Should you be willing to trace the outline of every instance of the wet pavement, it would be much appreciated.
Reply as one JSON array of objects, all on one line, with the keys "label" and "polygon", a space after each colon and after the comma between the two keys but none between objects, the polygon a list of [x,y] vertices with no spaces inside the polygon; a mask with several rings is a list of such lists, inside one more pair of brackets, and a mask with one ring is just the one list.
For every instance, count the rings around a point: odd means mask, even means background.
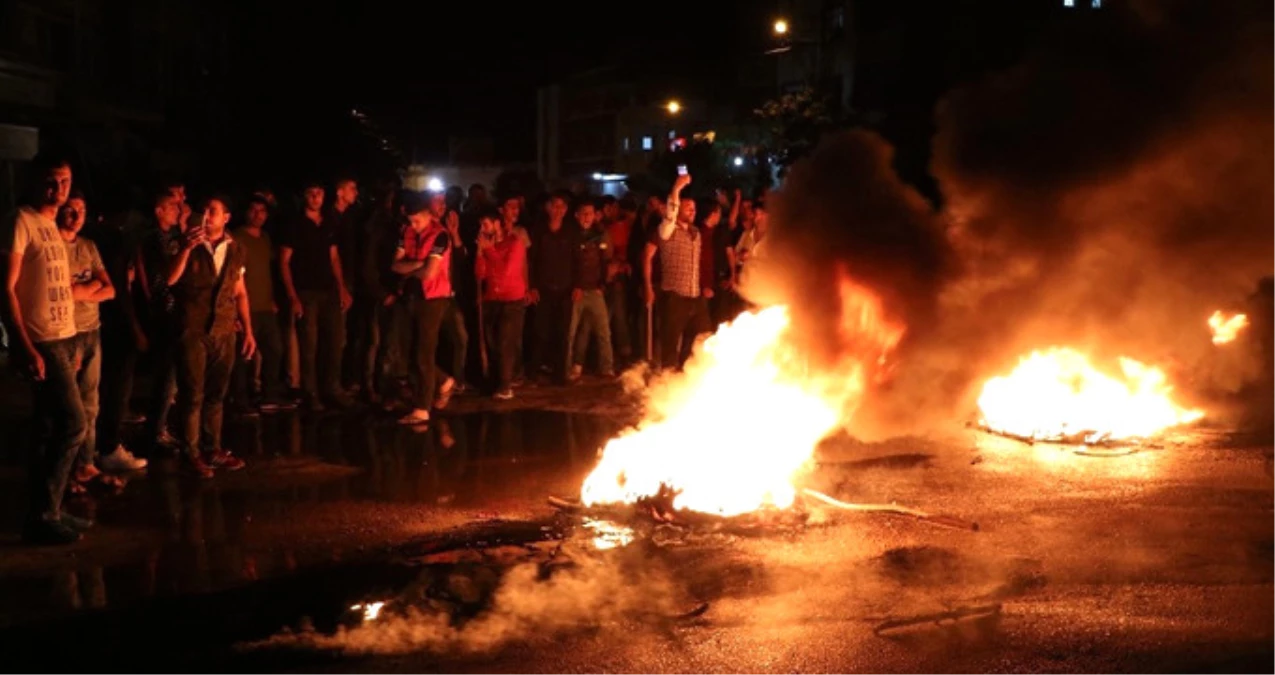
[{"label": "wet pavement", "polygon": [[[840,439],[826,443],[806,484],[848,501],[901,503],[978,522],[979,532],[964,531],[882,514],[850,514],[805,503],[799,519],[663,525],[636,516],[620,532],[627,545],[597,549],[599,526],[547,507],[546,495],[575,496],[600,444],[622,426],[623,415],[598,403],[617,391],[544,391],[515,409],[490,410],[481,399],[462,400],[423,434],[396,427],[388,417],[365,412],[316,418],[287,414],[234,421],[227,442],[250,462],[246,470],[201,483],[161,461],[117,495],[100,495],[75,507],[101,523],[82,543],[64,549],[31,549],[16,544],[23,472],[10,462],[0,476],[0,647],[9,658],[45,670],[594,671],[1270,671],[1273,655],[1272,445],[1269,439],[1202,430],[1123,457],[1082,457],[1050,445],[1031,446],[970,431],[935,440],[903,439],[871,445]],[[8,419],[5,439],[21,436],[20,421]]]}]

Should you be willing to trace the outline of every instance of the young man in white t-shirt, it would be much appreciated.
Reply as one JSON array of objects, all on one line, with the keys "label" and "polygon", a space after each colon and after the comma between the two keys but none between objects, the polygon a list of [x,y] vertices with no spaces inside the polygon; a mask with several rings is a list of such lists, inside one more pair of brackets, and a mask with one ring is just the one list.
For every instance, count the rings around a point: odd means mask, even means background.
[{"label": "young man in white t-shirt", "polygon": [[61,505],[75,459],[85,438],[86,420],[77,382],[77,345],[73,295],[66,248],[54,219],[70,193],[72,175],[68,161],[37,157],[33,165],[35,184],[26,204],[0,220],[0,253],[5,291],[3,306],[6,328],[12,340],[11,358],[15,366],[34,381],[34,448],[29,472],[31,502],[22,538],[32,544],[66,544],[76,541],[92,522],[63,513]]},{"label": "young man in white t-shirt", "polygon": [[[86,433],[73,472],[72,491],[83,491],[89,482],[100,477],[102,472],[115,473],[139,470],[147,466],[147,460],[134,457],[122,444],[108,449],[99,456],[97,446],[96,423],[100,406],[99,392],[103,359],[99,305],[115,298],[116,293],[95,243],[81,235],[87,216],[87,205],[83,195],[77,192],[72,194],[58,212],[57,226],[67,249],[69,271],[71,275],[75,322],[79,343],[77,380],[86,419]],[[112,485],[122,485],[117,477],[108,476],[100,478]]]}]

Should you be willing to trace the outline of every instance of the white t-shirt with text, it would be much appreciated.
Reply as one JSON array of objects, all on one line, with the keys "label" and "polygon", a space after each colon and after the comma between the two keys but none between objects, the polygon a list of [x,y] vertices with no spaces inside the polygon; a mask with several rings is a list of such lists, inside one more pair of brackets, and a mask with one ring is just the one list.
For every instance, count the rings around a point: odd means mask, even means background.
[{"label": "white t-shirt with text", "polygon": [[21,268],[16,287],[16,292],[27,333],[33,342],[39,343],[75,337],[77,331],[75,321],[67,249],[54,220],[28,207],[21,207],[8,215],[0,225],[0,254],[21,256]]}]

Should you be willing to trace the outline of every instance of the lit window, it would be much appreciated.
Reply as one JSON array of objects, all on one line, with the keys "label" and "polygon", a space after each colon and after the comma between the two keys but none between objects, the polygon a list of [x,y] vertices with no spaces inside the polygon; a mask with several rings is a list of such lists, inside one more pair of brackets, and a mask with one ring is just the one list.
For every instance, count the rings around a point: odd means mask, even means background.
[{"label": "lit window", "polygon": [[1075,4],[1074,0],[1063,0],[1063,3],[1064,7],[1072,8]]},{"label": "lit window", "polygon": [[671,140],[677,137],[676,131],[672,130],[671,129],[668,133],[668,139]]},{"label": "lit window", "polygon": [[627,136],[623,138],[623,149],[626,153],[630,148],[630,140]]},{"label": "lit window", "polygon": [[1091,5],[1092,9],[1100,9],[1102,6],[1102,0],[1092,0]]},{"label": "lit window", "polygon": [[642,149],[645,151],[650,151],[653,146],[653,141],[652,137],[648,136],[643,136],[642,141]]}]

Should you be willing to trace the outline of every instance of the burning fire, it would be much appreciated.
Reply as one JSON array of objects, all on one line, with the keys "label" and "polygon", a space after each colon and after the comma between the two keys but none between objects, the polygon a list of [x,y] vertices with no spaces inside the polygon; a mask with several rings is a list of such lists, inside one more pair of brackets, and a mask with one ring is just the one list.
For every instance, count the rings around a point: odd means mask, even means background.
[{"label": "burning fire", "polygon": [[1246,315],[1241,313],[1234,314],[1228,317],[1220,310],[1216,310],[1207,321],[1212,333],[1212,341],[1214,345],[1221,345],[1229,343],[1235,340],[1241,330],[1247,327],[1249,323]]},{"label": "burning fire", "polygon": [[599,464],[582,485],[583,504],[629,503],[667,491],[673,493],[673,507],[732,517],[764,507],[787,508],[797,495],[791,480],[806,466],[818,442],[835,430],[852,412],[873,373],[902,336],[903,329],[887,322],[877,296],[849,282],[842,282],[842,329],[857,352],[826,373],[812,373],[790,330],[790,311],[782,305],[742,314],[700,345],[682,373],[662,379],[649,393],[645,420],[604,446]]},{"label": "burning fire", "polygon": [[1128,358],[1119,358],[1122,376],[1113,377],[1094,368],[1085,356],[1070,348],[1053,348],[1043,352],[1034,350],[1007,376],[993,377],[985,383],[978,402],[984,426],[994,431],[1037,440],[1061,440],[1082,439],[1087,443],[1148,437],[1170,427],[1196,421],[1204,415],[1201,411],[1182,408],[1173,402],[1165,374],[1161,370]]}]

